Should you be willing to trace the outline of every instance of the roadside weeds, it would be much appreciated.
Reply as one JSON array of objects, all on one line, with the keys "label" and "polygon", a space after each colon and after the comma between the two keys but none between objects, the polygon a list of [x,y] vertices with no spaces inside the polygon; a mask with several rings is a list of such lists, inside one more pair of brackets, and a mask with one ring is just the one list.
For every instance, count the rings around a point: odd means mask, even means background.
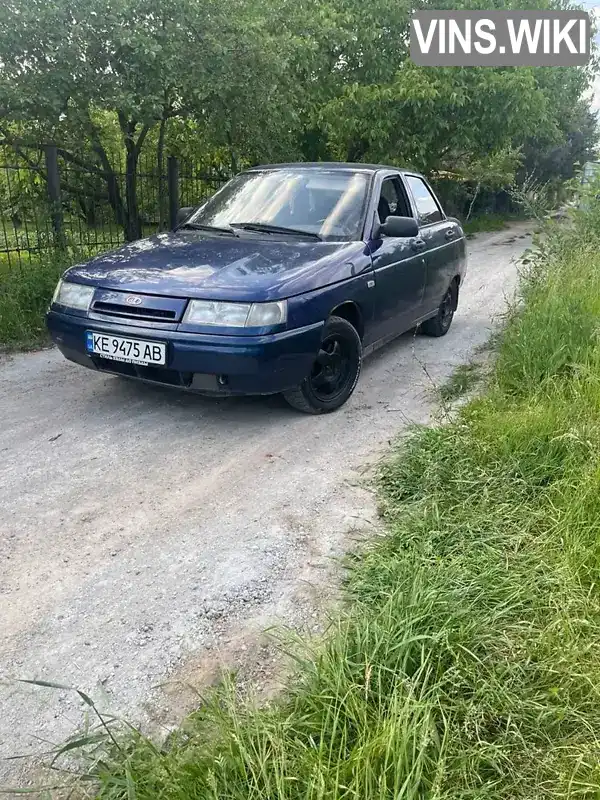
[{"label": "roadside weeds", "polygon": [[60,276],[68,264],[61,258],[54,256],[46,256],[42,258],[33,258],[22,265],[7,268],[0,272],[0,352],[15,349],[31,349],[48,344],[49,339],[44,322],[44,315],[57,282]]}]

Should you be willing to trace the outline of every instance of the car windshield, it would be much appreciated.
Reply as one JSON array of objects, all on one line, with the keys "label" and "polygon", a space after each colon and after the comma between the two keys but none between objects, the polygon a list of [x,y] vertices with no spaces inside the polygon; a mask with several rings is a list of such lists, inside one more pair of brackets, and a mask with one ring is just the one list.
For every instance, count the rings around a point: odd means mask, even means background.
[{"label": "car windshield", "polygon": [[307,235],[328,240],[358,240],[361,234],[361,222],[367,193],[368,173],[339,170],[295,169],[291,168],[248,172],[235,177],[201,207],[188,223],[219,228],[253,226],[265,233],[285,235],[287,228],[290,235]]}]

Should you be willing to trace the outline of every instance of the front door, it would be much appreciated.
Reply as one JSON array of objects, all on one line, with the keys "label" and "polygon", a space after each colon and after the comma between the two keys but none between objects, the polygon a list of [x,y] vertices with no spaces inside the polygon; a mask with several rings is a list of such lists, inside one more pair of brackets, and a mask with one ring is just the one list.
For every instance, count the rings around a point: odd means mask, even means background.
[{"label": "front door", "polygon": [[[375,284],[373,342],[391,338],[408,329],[413,321],[419,317],[422,304],[426,278],[425,241],[420,237],[411,238],[377,237],[370,242]],[[388,216],[412,216],[409,202],[400,177],[391,177],[384,180],[381,187],[378,203],[377,214],[382,224]]]}]

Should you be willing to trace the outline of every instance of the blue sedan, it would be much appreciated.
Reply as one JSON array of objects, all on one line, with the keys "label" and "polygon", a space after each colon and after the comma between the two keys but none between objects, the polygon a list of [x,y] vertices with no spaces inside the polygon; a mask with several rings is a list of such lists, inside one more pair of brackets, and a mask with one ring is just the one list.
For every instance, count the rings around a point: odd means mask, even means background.
[{"label": "blue sedan", "polygon": [[48,331],[66,358],[92,369],[211,395],[282,394],[294,408],[313,414],[333,411],[347,401],[357,384],[364,356],[414,326],[435,337],[448,333],[466,270],[465,237],[458,220],[447,217],[427,181],[419,174],[379,165],[320,163],[259,166],[236,176],[199,208],[185,210],[178,229],[135,242],[68,269],[58,283],[47,317]]}]

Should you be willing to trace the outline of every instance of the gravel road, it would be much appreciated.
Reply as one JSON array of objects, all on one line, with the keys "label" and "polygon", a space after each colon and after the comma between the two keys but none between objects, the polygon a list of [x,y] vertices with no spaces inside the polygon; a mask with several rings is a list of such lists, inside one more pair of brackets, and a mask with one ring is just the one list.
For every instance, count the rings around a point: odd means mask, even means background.
[{"label": "gravel road", "polygon": [[[499,233],[480,235],[470,242],[469,269],[451,331],[444,339],[404,336],[368,359],[352,400],[336,414],[313,418],[293,412],[280,398],[212,400],[141,385],[90,372],[64,361],[55,349],[3,358],[0,367],[0,671],[7,680],[0,685],[0,758],[39,751],[71,734],[81,719],[83,708],[76,695],[14,683],[10,678],[37,678],[77,686],[133,720],[172,725],[193,700],[193,690],[222,658],[232,664],[260,661],[263,644],[258,633],[273,622],[316,630],[318,603],[331,592],[332,559],[351,545],[352,533],[370,528],[376,519],[373,495],[364,484],[364,468],[380,457],[390,439],[412,422],[426,422],[435,409],[431,381],[441,382],[488,339],[495,315],[502,312],[516,282],[515,261],[530,242],[528,225],[519,224]],[[22,761],[0,761],[0,785],[21,781]]]}]

